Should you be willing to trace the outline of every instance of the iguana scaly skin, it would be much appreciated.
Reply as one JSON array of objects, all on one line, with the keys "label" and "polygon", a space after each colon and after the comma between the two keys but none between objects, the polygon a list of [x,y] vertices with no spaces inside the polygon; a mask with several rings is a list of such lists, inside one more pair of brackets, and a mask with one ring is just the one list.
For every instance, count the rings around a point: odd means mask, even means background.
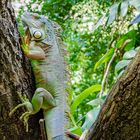
[{"label": "iguana scaly skin", "polygon": [[61,28],[55,23],[47,19],[46,17],[31,13],[25,12],[22,17],[22,20],[26,28],[26,42],[28,42],[29,46],[29,50],[25,52],[26,56],[31,59],[31,61],[36,82],[36,86],[37,88],[34,94],[30,103],[29,100],[23,100],[24,103],[17,106],[11,113],[12,114],[17,108],[25,105],[27,107],[28,111],[23,114],[20,118],[24,120],[26,125],[28,120],[29,116],[35,114],[41,109],[43,109],[44,118],[45,120],[45,124],[48,140],[63,140],[67,139],[64,133],[65,132],[65,128],[67,124],[67,112],[69,111],[67,103],[67,95],[68,95],[66,90],[67,88],[67,77],[65,64],[64,60],[63,45],[59,35],[59,31]]}]

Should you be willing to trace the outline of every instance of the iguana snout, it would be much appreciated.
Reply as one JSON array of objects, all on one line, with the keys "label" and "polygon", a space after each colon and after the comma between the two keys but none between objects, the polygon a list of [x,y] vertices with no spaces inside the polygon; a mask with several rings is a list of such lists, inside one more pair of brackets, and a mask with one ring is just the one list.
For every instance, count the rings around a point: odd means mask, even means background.
[{"label": "iguana snout", "polygon": [[40,21],[40,16],[36,13],[32,13],[26,12],[21,16],[23,17],[21,17],[23,22],[26,26],[40,29],[45,26],[43,22]]}]

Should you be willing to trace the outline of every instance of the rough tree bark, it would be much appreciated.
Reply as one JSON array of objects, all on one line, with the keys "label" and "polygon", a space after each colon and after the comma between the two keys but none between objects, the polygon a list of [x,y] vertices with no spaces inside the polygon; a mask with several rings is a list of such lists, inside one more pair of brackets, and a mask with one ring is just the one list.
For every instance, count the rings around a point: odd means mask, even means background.
[{"label": "rough tree bark", "polygon": [[90,129],[86,134],[87,135],[80,139],[83,140],[140,140],[140,50],[125,72],[122,76],[113,87],[109,94],[107,99],[103,106],[97,119]]},{"label": "rough tree bark", "polygon": [[31,97],[31,95],[34,91],[34,85],[29,61],[25,58],[20,48],[19,39],[19,35],[17,29],[15,17],[14,12],[11,5],[11,1],[9,0],[0,0],[0,140],[10,140],[8,139],[15,140],[23,139],[28,140],[39,140],[40,138],[40,130],[38,124],[38,119],[39,115],[38,114],[34,116],[30,119],[29,128],[30,128],[28,133],[25,132],[25,128],[22,123],[19,119],[19,117],[25,110],[20,108],[10,119],[9,114],[9,113],[16,105],[20,103],[20,98],[19,100],[18,92],[28,96],[29,97]]}]

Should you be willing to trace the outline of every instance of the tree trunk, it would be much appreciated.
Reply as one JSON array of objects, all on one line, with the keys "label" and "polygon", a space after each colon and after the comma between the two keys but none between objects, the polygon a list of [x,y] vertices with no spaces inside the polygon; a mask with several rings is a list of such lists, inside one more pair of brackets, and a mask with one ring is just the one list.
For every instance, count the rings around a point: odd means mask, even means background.
[{"label": "tree trunk", "polygon": [[96,121],[92,126],[88,132],[87,132],[85,137],[81,138],[81,140],[140,140],[140,50],[134,59],[120,79],[119,79],[110,92],[105,103],[104,104]]},{"label": "tree trunk", "polygon": [[40,117],[38,114],[34,115],[29,121],[29,130],[28,134],[25,130],[25,126],[23,124],[19,119],[21,115],[25,110],[21,108],[17,110],[15,114],[10,118],[9,113],[16,105],[20,103],[20,99],[17,93],[21,93],[23,95],[27,95],[30,99],[34,90],[33,76],[32,74],[30,65],[29,61],[25,58],[20,48],[19,39],[19,35],[17,29],[15,17],[14,12],[11,5],[11,1],[9,0],[1,0],[0,3],[0,140],[20,140],[18,139],[27,140],[39,140],[40,138],[40,131],[38,123],[38,117]]}]

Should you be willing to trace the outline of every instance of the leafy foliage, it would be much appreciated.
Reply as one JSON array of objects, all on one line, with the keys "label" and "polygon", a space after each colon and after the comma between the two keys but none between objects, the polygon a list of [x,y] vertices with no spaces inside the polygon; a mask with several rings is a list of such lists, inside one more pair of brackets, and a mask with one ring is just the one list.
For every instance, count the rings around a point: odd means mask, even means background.
[{"label": "leafy foliage", "polygon": [[74,112],[78,105],[92,93],[99,91],[100,91],[101,87],[101,85],[94,85],[90,87],[85,90],[75,98],[75,99],[71,106],[71,112]]}]

